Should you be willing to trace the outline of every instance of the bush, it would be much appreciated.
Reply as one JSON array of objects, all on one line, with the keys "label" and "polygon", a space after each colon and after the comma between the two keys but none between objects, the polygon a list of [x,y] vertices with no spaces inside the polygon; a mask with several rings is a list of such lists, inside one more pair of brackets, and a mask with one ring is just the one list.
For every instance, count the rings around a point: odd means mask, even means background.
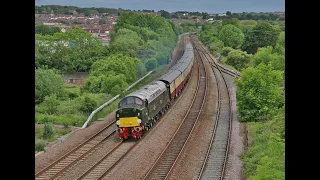
[{"label": "bush", "polygon": [[48,139],[46,138],[51,138],[54,134],[54,130],[52,126],[52,123],[45,123],[44,125],[43,138]]},{"label": "bush", "polygon": [[81,98],[80,107],[80,111],[84,112],[85,113],[90,113],[96,108],[97,104],[96,102],[91,96],[87,95],[83,95]]},{"label": "bush", "polygon": [[147,60],[145,64],[146,69],[149,71],[153,70],[153,69],[157,68],[158,64],[157,60],[155,58],[151,58]]},{"label": "bush", "polygon": [[55,94],[53,94],[49,96],[46,96],[44,102],[42,104],[45,108],[46,113],[50,114],[54,114],[57,111],[59,103]]},{"label": "bush", "polygon": [[40,151],[44,151],[46,146],[46,145],[45,141],[41,140],[35,143],[35,151],[40,152]]},{"label": "bush", "polygon": [[252,55],[246,54],[248,53],[243,52],[240,50],[234,50],[228,53],[228,54],[226,63],[232,66],[239,71],[244,68],[247,68],[250,64]]},{"label": "bush", "polygon": [[221,51],[221,55],[223,56],[227,56],[229,52],[233,51],[234,49],[231,47],[223,47]]}]

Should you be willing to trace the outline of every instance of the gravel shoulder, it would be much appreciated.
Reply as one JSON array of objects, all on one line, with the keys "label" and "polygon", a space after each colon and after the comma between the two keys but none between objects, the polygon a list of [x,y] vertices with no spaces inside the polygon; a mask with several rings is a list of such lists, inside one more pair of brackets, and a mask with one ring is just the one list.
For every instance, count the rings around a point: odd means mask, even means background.
[{"label": "gravel shoulder", "polygon": [[226,169],[225,174],[225,178],[223,179],[230,180],[241,180],[242,178],[242,172],[243,164],[240,158],[241,154],[244,150],[244,140],[245,134],[243,128],[243,124],[239,122],[238,117],[236,103],[236,89],[235,85],[232,81],[232,79],[230,76],[226,76],[228,85],[230,88],[231,101],[232,103],[231,108],[233,117],[232,118],[232,126],[231,137],[228,156]]}]

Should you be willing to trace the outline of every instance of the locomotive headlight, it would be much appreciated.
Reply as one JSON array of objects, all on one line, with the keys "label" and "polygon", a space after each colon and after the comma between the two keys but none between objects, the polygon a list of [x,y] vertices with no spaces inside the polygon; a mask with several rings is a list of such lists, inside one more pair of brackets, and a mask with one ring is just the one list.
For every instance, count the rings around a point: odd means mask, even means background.
[{"label": "locomotive headlight", "polygon": [[117,117],[119,117],[119,114],[117,114]]},{"label": "locomotive headlight", "polygon": [[120,125],[120,121],[118,121],[120,120],[116,121],[116,125]]},{"label": "locomotive headlight", "polygon": [[136,121],[140,124],[142,122],[141,119],[139,119]]},{"label": "locomotive headlight", "polygon": [[140,113],[138,113],[138,116],[140,116]]}]

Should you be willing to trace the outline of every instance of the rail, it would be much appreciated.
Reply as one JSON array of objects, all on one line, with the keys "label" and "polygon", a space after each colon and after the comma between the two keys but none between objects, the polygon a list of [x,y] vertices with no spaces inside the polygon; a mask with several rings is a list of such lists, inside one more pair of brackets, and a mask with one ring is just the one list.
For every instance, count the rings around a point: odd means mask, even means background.
[{"label": "rail", "polygon": [[[94,115],[106,106],[113,102],[114,101],[121,96],[120,95],[119,93],[118,95],[117,95],[102,105],[92,112],[82,127],[82,128],[86,128],[89,122],[93,119]],[[154,71],[152,69],[151,71],[137,81],[124,90],[123,92],[130,90],[130,89],[144,79],[148,76]]]}]

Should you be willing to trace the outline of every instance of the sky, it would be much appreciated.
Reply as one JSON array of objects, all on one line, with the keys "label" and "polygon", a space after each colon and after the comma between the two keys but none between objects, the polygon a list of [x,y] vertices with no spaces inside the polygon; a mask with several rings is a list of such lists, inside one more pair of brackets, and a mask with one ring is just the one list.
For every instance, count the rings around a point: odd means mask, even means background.
[{"label": "sky", "polygon": [[142,10],[142,9],[159,11],[160,10],[165,10],[170,12],[181,11],[198,12],[219,13],[225,13],[226,11],[230,11],[235,13],[248,12],[273,12],[278,11],[285,12],[285,0],[35,0],[35,5],[62,5],[82,7],[97,7],[114,8],[118,9],[119,8],[135,10]]}]

